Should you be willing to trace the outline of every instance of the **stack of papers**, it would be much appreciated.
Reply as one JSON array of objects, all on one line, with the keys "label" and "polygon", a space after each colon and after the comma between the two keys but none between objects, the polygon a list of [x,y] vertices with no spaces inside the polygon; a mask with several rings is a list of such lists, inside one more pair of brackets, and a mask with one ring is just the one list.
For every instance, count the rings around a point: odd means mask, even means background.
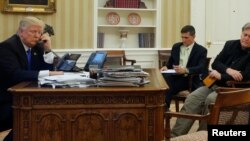
[{"label": "stack of papers", "polygon": [[110,81],[123,82],[138,83],[140,83],[142,80],[142,78],[136,77],[125,77],[121,78],[109,77],[104,77],[99,79],[105,81]]},{"label": "stack of papers", "polygon": [[103,72],[104,77],[108,77],[121,78],[126,78],[131,77],[129,78],[134,77],[148,77],[149,75],[148,73],[143,71],[139,72],[124,72],[120,71],[118,72]]},{"label": "stack of papers", "polygon": [[105,71],[110,72],[117,72],[121,71],[124,72],[128,71],[133,72],[138,72],[142,71],[142,70],[140,65],[135,65],[131,66],[130,64],[130,66],[126,65],[125,66],[115,65],[111,65],[106,67],[104,67],[106,68],[102,70],[105,72]]},{"label": "stack of papers", "polygon": [[98,78],[97,86],[142,86],[149,83],[150,82],[148,79],[149,74],[148,73],[141,70],[139,71],[137,68],[135,71],[134,66],[118,66],[117,68],[113,67],[111,68],[113,69],[107,69],[103,70],[103,77],[99,79]]},{"label": "stack of papers", "polygon": [[66,72],[62,75],[47,76],[39,79],[39,82],[40,86],[50,86],[54,88],[57,87],[86,87],[95,85],[96,81],[95,79],[92,79],[88,77],[89,76],[83,73],[78,73]]},{"label": "stack of papers", "polygon": [[111,82],[107,81],[100,81],[100,83],[99,81],[97,86],[104,87],[125,87],[123,86],[130,87],[138,87],[138,85],[133,83],[125,82],[115,82],[109,81]]}]

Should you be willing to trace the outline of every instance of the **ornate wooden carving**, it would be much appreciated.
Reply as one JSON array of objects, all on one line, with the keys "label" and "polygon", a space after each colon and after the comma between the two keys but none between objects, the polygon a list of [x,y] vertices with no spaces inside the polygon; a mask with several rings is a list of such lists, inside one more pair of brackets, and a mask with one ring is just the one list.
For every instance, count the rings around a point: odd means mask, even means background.
[{"label": "ornate wooden carving", "polygon": [[103,97],[97,96],[86,96],[82,95],[74,96],[61,96],[41,95],[39,96],[34,96],[33,104],[38,105],[59,105],[82,104],[86,104],[84,105],[93,104],[144,104],[145,102],[145,97],[143,96],[115,96],[117,97],[111,96],[101,96]]},{"label": "ornate wooden carving", "polygon": [[117,113],[115,118],[114,119],[114,137],[115,139],[113,140],[126,141],[141,141],[142,139],[143,138],[139,135],[143,134],[143,124],[142,119],[141,117],[137,117],[137,115],[130,113],[119,114]]},{"label": "ornate wooden carving", "polygon": [[36,133],[39,133],[39,136],[36,136],[36,141],[66,141],[66,136],[65,138],[66,132],[66,121],[63,117],[58,114],[52,113],[48,113],[43,115],[36,121],[36,126],[40,128],[35,129],[37,130]]},{"label": "ornate wooden carving", "polygon": [[153,140],[154,134],[154,122],[155,118],[154,115],[154,111],[151,107],[148,111],[148,141],[153,141],[154,139]]},{"label": "ornate wooden carving", "polygon": [[30,113],[31,114],[29,110],[23,110],[21,116],[22,120],[23,134],[23,139],[24,141],[28,141],[32,140],[30,138],[31,124],[30,119],[31,121],[31,117]]},{"label": "ornate wooden carving", "polygon": [[14,141],[160,141],[164,139],[164,133],[163,128],[164,124],[163,120],[164,106],[164,98],[166,91],[166,85],[164,80],[157,69],[154,73],[149,74],[155,78],[151,78],[151,83],[143,87],[123,88],[86,88],[82,89],[70,88],[61,89],[37,88],[30,82],[21,83],[15,87],[11,88],[13,94],[14,128]]},{"label": "ornate wooden carving", "polygon": [[86,113],[84,114],[78,115],[72,122],[72,133],[74,133],[72,136],[72,140],[87,141],[107,141],[109,140],[108,131],[109,130],[108,125],[108,120],[105,120],[100,114],[92,113]]}]

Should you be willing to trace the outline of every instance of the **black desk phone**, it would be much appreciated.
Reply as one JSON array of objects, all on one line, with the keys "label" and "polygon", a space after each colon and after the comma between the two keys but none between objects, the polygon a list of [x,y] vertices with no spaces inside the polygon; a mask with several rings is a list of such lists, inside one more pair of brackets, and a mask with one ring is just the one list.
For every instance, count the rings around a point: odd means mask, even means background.
[{"label": "black desk phone", "polygon": [[60,59],[57,65],[56,64],[56,69],[62,71],[74,71],[75,66],[76,68],[76,63],[79,58],[81,55],[82,54],[73,54],[67,53],[63,55]]},{"label": "black desk phone", "polygon": [[89,71],[89,65],[98,65],[98,68],[101,69],[102,69],[106,60],[107,54],[107,52],[103,51],[98,51],[93,53],[92,53],[89,58],[84,68],[85,71]]}]

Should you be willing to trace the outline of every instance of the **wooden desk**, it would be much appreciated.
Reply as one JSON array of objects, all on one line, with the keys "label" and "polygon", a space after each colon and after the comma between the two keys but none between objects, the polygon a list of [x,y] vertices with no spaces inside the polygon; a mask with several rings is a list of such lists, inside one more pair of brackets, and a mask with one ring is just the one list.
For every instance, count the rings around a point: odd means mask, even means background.
[{"label": "wooden desk", "polygon": [[54,89],[50,88],[38,88],[34,82],[23,82],[9,89],[13,94],[14,124],[14,141],[160,141],[164,139],[164,124],[163,119],[165,94],[168,87],[157,69],[153,69],[151,70],[145,70],[151,74],[150,80],[151,82],[143,87],[118,87],[98,88],[94,87],[90,88],[58,88]]}]

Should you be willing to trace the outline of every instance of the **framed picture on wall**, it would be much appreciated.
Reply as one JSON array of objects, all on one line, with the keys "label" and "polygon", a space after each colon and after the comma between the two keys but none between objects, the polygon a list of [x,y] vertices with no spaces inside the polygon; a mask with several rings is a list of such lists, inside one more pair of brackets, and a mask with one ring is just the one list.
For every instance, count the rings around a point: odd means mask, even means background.
[{"label": "framed picture on wall", "polygon": [[52,13],[56,12],[56,0],[4,0],[3,7],[3,12],[12,12],[29,13]]}]

